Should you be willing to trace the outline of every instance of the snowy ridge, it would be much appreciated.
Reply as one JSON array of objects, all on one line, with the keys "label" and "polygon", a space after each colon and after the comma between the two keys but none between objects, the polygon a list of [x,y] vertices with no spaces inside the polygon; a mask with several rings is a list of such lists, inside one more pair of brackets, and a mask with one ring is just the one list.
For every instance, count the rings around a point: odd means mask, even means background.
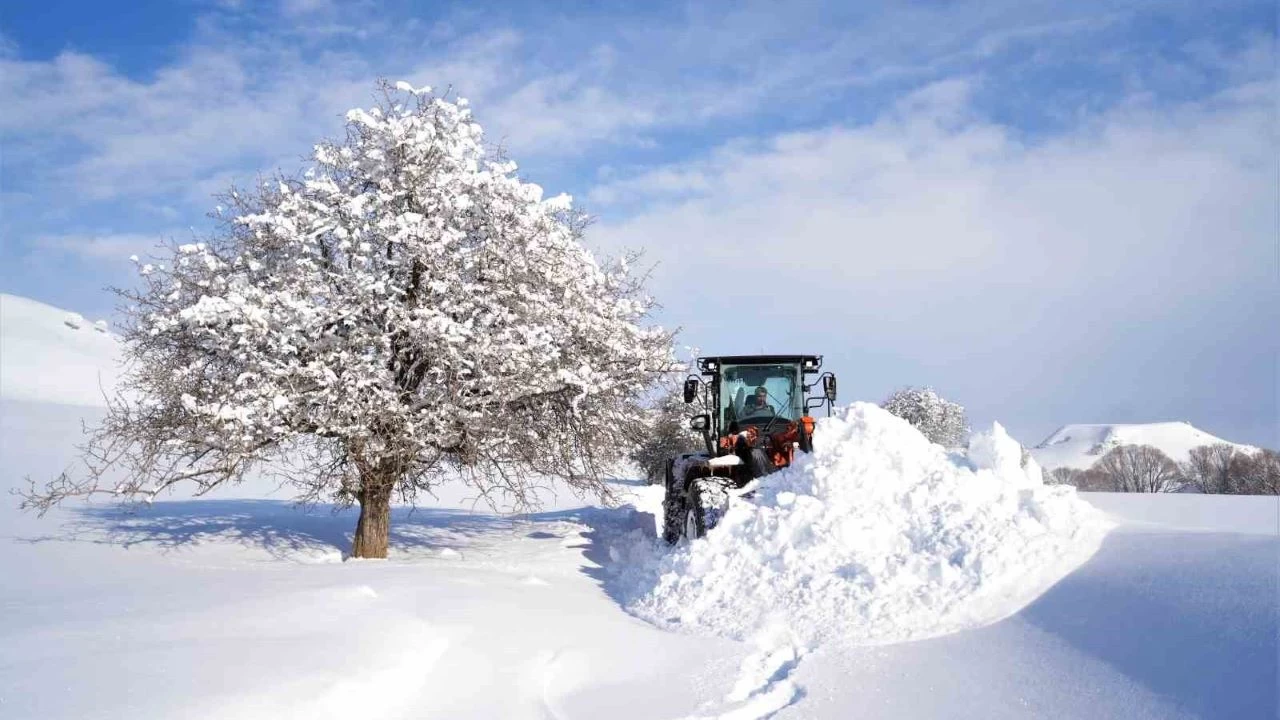
[{"label": "snowy ridge", "polygon": [[1150,445],[1156,447],[1177,462],[1187,462],[1191,450],[1195,447],[1220,443],[1230,444],[1245,452],[1255,452],[1255,447],[1230,442],[1198,429],[1186,422],[1162,422],[1142,424],[1075,424],[1065,425],[1030,451],[1037,462],[1046,469],[1065,467],[1087,469],[1110,450],[1121,445]]},{"label": "snowy ridge", "polygon": [[108,332],[106,321],[88,322],[82,316],[29,299],[0,293],[0,399],[98,407],[104,405],[103,391],[112,389],[118,377],[119,341]]},{"label": "snowy ridge", "polygon": [[906,422],[871,404],[858,402],[831,418],[820,420],[814,438],[815,453],[770,478],[752,501],[734,505],[707,538],[669,551],[633,536],[634,546],[616,551],[628,560],[619,564],[619,593],[630,611],[663,627],[681,628],[744,639],[764,628],[783,627],[803,647],[833,636],[874,644],[936,636],[987,624],[1016,612],[1094,553],[1110,525],[1070,487],[1044,486],[1035,462],[1022,466],[1021,446],[998,425],[972,439],[967,458],[950,455]]}]

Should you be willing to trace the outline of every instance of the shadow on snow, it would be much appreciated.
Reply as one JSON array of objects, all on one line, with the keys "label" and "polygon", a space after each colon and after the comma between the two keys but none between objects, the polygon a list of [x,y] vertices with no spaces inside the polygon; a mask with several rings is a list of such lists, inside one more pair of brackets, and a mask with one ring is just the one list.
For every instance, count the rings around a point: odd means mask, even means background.
[{"label": "shadow on snow", "polygon": [[1136,533],[1119,531],[1108,536],[1097,555],[1015,616],[1055,635],[1201,718],[1272,717],[1276,711],[1280,623],[1280,538],[1210,533]]},{"label": "shadow on snow", "polygon": [[[20,539],[30,543],[66,541],[114,545],[122,547],[147,546],[170,550],[216,542],[263,550],[275,558],[288,559],[307,554],[340,552],[345,558],[350,549],[359,509],[339,508],[330,504],[299,505],[285,500],[255,499],[192,499],[130,505],[71,506],[57,533]],[[562,527],[544,527],[550,523],[575,522],[585,526],[583,544],[574,545],[594,567],[584,567],[584,572],[604,584],[603,568],[609,561],[608,549],[596,540],[613,536],[619,526],[631,522],[637,514],[629,506],[606,508],[589,506],[575,509],[507,515],[462,509],[395,507],[392,512],[389,546],[392,553],[422,553],[447,548],[459,550],[517,538],[540,540],[564,537]]]},{"label": "shadow on snow", "polygon": [[[70,510],[74,518],[64,523],[60,534],[28,540],[32,542],[60,540],[82,541],[123,546],[147,546],[175,549],[214,541],[261,549],[276,557],[287,558],[306,553],[349,552],[358,514],[355,508],[338,509],[328,504],[302,506],[286,501],[255,499],[160,501],[150,505],[78,507]],[[515,518],[464,510],[432,508],[393,508],[389,543],[393,553],[465,547],[495,534],[510,532],[517,527]]]}]

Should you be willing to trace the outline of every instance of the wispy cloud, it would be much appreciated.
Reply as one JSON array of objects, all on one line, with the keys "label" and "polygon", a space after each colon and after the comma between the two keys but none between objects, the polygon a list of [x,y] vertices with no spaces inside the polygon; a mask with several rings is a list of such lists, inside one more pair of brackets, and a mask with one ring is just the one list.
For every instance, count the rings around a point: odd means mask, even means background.
[{"label": "wispy cloud", "polygon": [[109,260],[121,262],[125,261],[132,255],[143,257],[150,256],[169,239],[191,234],[171,230],[163,233],[151,234],[138,234],[130,233],[116,234],[108,233],[104,234],[82,233],[42,236],[35,239],[32,244],[41,251],[68,254],[84,261]]},{"label": "wispy cloud", "polygon": [[[1274,79],[1257,76],[1201,100],[1167,107],[1137,100],[1083,121],[1077,131],[1029,143],[974,108],[965,82],[947,82],[910,95],[873,122],[730,142],[700,158],[614,179],[593,189],[588,197],[604,204],[595,236],[606,248],[646,247],[659,297],[685,299],[668,305],[667,320],[725,351],[751,352],[799,337],[810,347],[817,327],[844,329],[821,334],[823,349],[836,364],[859,375],[859,396],[883,394],[897,384],[932,382],[961,397],[979,417],[996,417],[1013,402],[1032,403],[1011,420],[1017,430],[1048,433],[1072,403],[1060,388],[1073,385],[1116,402],[1106,419],[1142,420],[1165,411],[1220,418],[1212,403],[1227,403],[1252,433],[1275,415],[1273,367],[1277,341],[1237,331],[1280,324],[1276,283],[1277,198]],[[1215,388],[1203,400],[1169,396],[1176,387]],[[736,330],[725,329],[725,317],[742,319]]]},{"label": "wispy cloud", "polygon": [[[1019,45],[1037,44],[1041,55],[1057,46],[1044,41],[1083,33],[1141,10],[1142,2],[1098,19],[1096,9],[1023,4],[900,7],[874,12],[803,3],[780,14],[774,4],[749,3],[713,13],[693,6],[669,16],[629,16],[625,22],[552,16],[540,27],[510,28],[487,17],[403,22],[359,4],[286,0],[273,11],[257,6],[226,8],[203,19],[194,40],[172,63],[143,78],[129,77],[97,58],[70,51],[43,62],[0,56],[0,102],[6,107],[0,131],[21,145],[12,163],[30,162],[31,180],[93,199],[143,195],[233,171],[246,174],[294,164],[316,139],[337,132],[341,113],[350,106],[368,103],[374,78],[382,75],[455,89],[475,102],[492,138],[520,157],[575,156],[610,147],[653,148],[655,136],[684,129],[706,130],[758,113],[812,123],[830,111],[832,93],[882,84],[923,83],[941,75],[972,72],[972,63]],[[326,28],[358,30],[358,37],[338,41]]]}]

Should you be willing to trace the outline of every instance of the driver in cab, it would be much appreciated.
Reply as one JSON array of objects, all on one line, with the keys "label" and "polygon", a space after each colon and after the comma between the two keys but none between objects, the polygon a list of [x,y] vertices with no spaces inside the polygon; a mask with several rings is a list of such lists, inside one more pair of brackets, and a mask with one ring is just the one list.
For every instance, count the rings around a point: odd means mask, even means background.
[{"label": "driver in cab", "polygon": [[743,417],[759,414],[766,414],[771,415],[775,413],[774,408],[767,403],[768,395],[767,389],[762,385],[756,388],[753,395],[747,398],[743,407]]}]

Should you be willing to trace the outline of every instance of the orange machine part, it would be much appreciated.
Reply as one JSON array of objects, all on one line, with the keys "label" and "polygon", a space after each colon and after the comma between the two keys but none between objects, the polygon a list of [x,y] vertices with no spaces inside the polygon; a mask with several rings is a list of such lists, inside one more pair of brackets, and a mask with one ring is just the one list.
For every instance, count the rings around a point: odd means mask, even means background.
[{"label": "orange machine part", "polygon": [[[801,424],[803,424],[805,436],[811,436],[815,426],[815,418],[805,415],[797,422],[790,422],[786,427],[770,436],[767,448],[774,466],[779,468],[789,466],[794,460],[795,447],[801,436]],[[744,431],[722,437],[719,441],[719,449],[724,452],[733,452],[738,435],[746,434],[749,445],[754,446],[759,438],[759,430],[754,426],[748,426]]]}]

